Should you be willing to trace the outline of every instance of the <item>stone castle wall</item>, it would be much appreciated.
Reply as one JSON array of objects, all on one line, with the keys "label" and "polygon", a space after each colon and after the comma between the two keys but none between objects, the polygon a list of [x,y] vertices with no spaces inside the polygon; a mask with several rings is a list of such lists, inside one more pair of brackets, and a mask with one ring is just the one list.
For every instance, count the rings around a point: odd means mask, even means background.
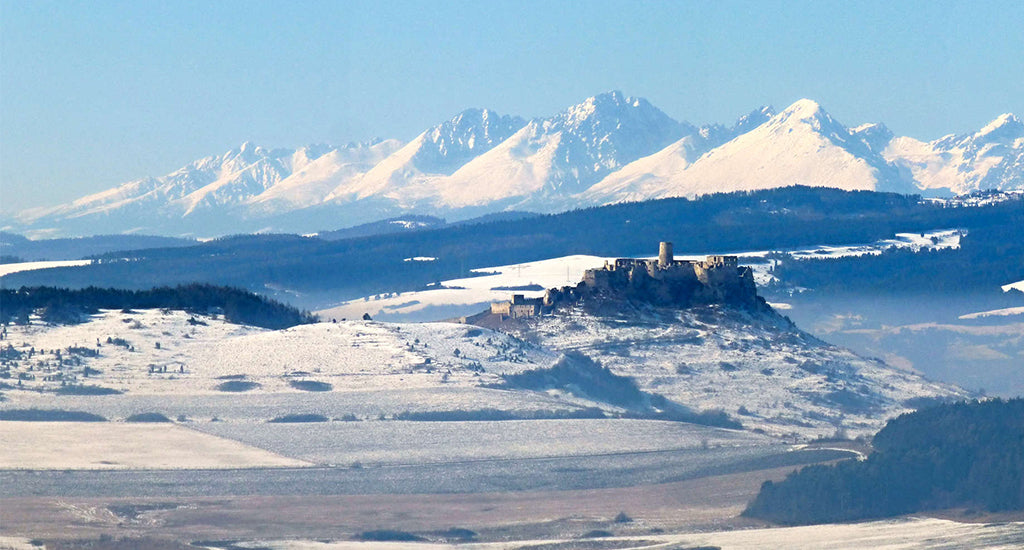
[{"label": "stone castle wall", "polygon": [[752,271],[749,267],[739,266],[737,256],[709,256],[703,261],[675,260],[672,254],[672,244],[664,242],[660,245],[658,258],[652,260],[623,258],[608,262],[601,268],[586,270],[582,281],[576,286],[547,290],[543,299],[530,300],[514,294],[512,301],[492,303],[491,313],[514,318],[538,315],[562,302],[573,302],[589,298],[618,298],[646,302],[656,306],[689,307],[694,305],[725,304],[753,309],[759,308],[764,302],[757,294]]}]

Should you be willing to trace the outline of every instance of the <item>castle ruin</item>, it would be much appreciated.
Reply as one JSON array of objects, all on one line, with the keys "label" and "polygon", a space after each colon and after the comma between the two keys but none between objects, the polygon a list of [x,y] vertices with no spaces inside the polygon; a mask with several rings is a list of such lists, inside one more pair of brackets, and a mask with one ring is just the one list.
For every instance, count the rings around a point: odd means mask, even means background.
[{"label": "castle ruin", "polygon": [[591,298],[626,299],[667,307],[688,307],[698,305],[723,304],[758,310],[765,302],[757,295],[751,267],[739,266],[737,256],[711,255],[700,261],[675,260],[672,242],[661,242],[657,259],[642,259],[620,258],[606,263],[603,267],[586,270],[582,281],[578,285],[546,290],[544,298],[528,299],[516,294],[510,301],[491,304],[491,313],[507,318],[531,317],[550,311],[559,303]]},{"label": "castle ruin", "polygon": [[511,301],[496,302],[491,304],[491,314],[497,315],[514,319],[524,317],[529,317],[541,315],[544,304],[544,300],[540,298],[526,298],[521,294],[513,294]]}]

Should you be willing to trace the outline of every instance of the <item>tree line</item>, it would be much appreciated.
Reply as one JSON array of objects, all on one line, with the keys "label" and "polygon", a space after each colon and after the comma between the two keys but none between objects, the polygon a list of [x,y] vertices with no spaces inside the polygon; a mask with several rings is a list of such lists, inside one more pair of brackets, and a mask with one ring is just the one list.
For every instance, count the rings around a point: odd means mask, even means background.
[{"label": "tree line", "polygon": [[53,287],[22,287],[18,289],[0,288],[0,323],[26,323],[33,312],[39,312],[45,321],[57,323],[70,323],[82,321],[85,315],[93,314],[102,309],[163,309],[180,310],[203,314],[213,313],[221,314],[230,322],[277,329],[315,322],[314,316],[293,307],[241,289],[203,284],[191,284],[172,287],[159,287],[146,290],[88,287],[81,289],[72,289]]},{"label": "tree line", "polygon": [[992,291],[1005,284],[1024,279],[1024,243],[1020,239],[1020,228],[1024,226],[1024,214],[1009,220],[1005,224],[981,227],[970,230],[961,239],[959,248],[914,251],[908,248],[889,249],[878,255],[800,260],[784,257],[774,271],[774,275],[787,285],[809,288],[829,293],[866,292],[881,294],[896,292],[919,292],[983,290]]},{"label": "tree line", "polygon": [[928,510],[967,507],[995,512],[1024,509],[1024,398],[1005,401],[998,399],[942,405],[903,415],[890,421],[873,439],[874,452],[864,461],[848,460],[831,466],[821,465],[807,467],[776,483],[766,481],[742,515],[785,524],[814,524],[888,517]]}]

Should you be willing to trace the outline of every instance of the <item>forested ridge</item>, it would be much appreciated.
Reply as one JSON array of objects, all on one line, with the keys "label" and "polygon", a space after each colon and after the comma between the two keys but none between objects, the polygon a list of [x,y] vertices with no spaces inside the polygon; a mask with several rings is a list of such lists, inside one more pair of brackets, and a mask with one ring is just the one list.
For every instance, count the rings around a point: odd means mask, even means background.
[{"label": "forested ridge", "polygon": [[1002,225],[981,227],[970,230],[961,239],[961,247],[954,249],[922,250],[916,252],[908,248],[890,249],[878,255],[800,260],[784,257],[772,274],[787,285],[827,292],[870,292],[882,294],[893,292],[938,291],[954,292],[970,289],[983,289],[994,290],[1005,284],[1024,279],[1024,243],[1020,238],[1024,222],[1024,214]]},{"label": "forested ridge", "polygon": [[[122,253],[101,256],[102,261],[88,266],[14,273],[0,279],[2,286],[45,285],[141,288],[197,282],[240,287],[265,292],[267,288],[284,288],[309,294],[327,291],[333,301],[384,292],[414,290],[434,282],[468,276],[472,269],[578,254],[609,256],[656,253],[658,240],[673,241],[677,254],[722,253],[745,250],[783,250],[796,247],[869,243],[892,237],[897,232],[925,231],[940,228],[966,228],[971,232],[990,227],[1012,227],[1024,218],[1024,200],[1012,199],[981,207],[953,207],[921,201],[920,197],[862,191],[854,192],[822,188],[795,187],[771,190],[710,195],[694,199],[668,199],[606,206],[525,218],[330,241],[293,235],[248,235],[228,237],[194,246],[136,251],[128,258]],[[414,257],[436,258],[428,262],[404,261]]]},{"label": "forested ridge", "polygon": [[965,507],[995,511],[1024,510],[1024,399],[1018,398],[1006,401],[997,399],[943,405],[903,415],[890,421],[874,438],[874,452],[864,461],[849,460],[830,466],[811,466],[789,475],[785,480],[777,483],[767,481],[742,515],[785,524],[811,524],[881,518],[928,510]]},{"label": "forested ridge", "polygon": [[314,322],[314,317],[295,308],[240,289],[202,284],[191,284],[177,287],[163,287],[141,290],[90,287],[76,290],[52,287],[23,287],[19,289],[0,289],[0,323],[25,322],[33,312],[39,311],[45,321],[59,323],[81,322],[83,316],[95,313],[101,309],[161,309],[182,310],[202,314],[216,312],[231,322],[276,329]]}]

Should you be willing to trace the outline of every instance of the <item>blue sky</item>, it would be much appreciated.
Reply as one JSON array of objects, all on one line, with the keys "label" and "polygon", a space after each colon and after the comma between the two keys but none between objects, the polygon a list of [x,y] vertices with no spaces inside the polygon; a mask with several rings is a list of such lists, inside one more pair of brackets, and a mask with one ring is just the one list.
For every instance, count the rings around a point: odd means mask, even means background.
[{"label": "blue sky", "polygon": [[60,2],[0,0],[0,208],[7,210],[54,204],[148,175],[163,175],[199,157],[221,153],[248,140],[269,147],[294,147],[312,143],[341,143],[378,137],[406,139],[468,107],[485,107],[526,117],[549,116],[592,95],[614,89],[645,98],[679,121],[727,123],[765,103],[781,109],[803,96],[815,99],[845,125],[882,120],[897,134],[925,139],[976,130],[1002,112],[1024,113],[1024,2],[556,2],[358,2],[230,2]]}]

